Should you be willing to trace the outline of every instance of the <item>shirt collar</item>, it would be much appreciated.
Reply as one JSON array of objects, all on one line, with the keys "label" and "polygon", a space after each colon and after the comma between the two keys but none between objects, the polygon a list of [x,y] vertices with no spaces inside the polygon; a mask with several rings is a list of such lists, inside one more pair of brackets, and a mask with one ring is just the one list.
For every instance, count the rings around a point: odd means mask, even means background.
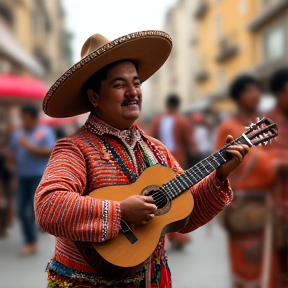
[{"label": "shirt collar", "polygon": [[139,140],[141,139],[140,132],[137,125],[133,124],[130,128],[126,130],[122,130],[122,131],[110,125],[95,115],[91,113],[88,118],[85,124],[85,127],[92,133],[101,136],[105,134],[115,136],[119,138],[125,143],[132,147],[134,147]]}]

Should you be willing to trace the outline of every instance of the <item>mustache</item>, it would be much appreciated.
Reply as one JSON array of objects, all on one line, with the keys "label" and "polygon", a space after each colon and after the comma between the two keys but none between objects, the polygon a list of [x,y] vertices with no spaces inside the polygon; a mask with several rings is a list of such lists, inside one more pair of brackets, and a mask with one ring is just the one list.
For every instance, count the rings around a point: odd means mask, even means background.
[{"label": "mustache", "polygon": [[121,104],[121,106],[126,106],[131,102],[135,102],[133,101],[137,102],[138,105],[140,101],[139,97],[137,97],[133,99],[125,99]]}]

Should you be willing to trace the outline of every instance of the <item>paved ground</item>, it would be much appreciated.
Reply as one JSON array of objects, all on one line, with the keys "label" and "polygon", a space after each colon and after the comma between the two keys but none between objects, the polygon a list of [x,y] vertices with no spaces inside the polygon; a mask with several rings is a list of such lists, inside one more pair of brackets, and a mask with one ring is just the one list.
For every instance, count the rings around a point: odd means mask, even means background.
[{"label": "paved ground", "polygon": [[[229,288],[229,270],[227,258],[226,243],[226,239],[225,235],[215,220],[212,224],[201,228],[191,234],[194,241],[181,252],[172,251],[168,248],[169,265],[172,271],[174,288]],[[0,288],[45,288],[46,278],[45,271],[46,265],[53,252],[54,239],[50,235],[39,233],[39,253],[27,258],[22,258],[18,256],[18,252],[21,247],[22,242],[19,227],[16,222],[8,238],[0,240]]]},{"label": "paved ground", "polygon": [[227,241],[226,236],[222,229],[221,229],[216,219],[214,221],[203,227],[197,229],[197,230],[190,234],[192,238],[192,243],[181,252],[170,250],[167,251],[169,264],[172,274],[173,284],[173,288],[230,288],[230,278],[228,256],[226,248],[227,246]]}]

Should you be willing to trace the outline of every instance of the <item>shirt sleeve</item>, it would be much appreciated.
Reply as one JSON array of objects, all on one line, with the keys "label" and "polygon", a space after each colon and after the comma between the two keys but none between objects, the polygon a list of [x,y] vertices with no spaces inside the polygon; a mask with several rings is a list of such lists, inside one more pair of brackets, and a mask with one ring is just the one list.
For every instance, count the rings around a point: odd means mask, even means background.
[{"label": "shirt sleeve", "polygon": [[[211,220],[231,202],[233,198],[233,193],[228,178],[223,183],[217,179],[215,170],[209,175],[199,182],[190,188],[194,201],[194,206],[188,223],[183,229],[178,232],[182,233],[186,233],[190,232],[207,223]],[[169,167],[173,169],[177,174],[182,174],[183,170],[175,159],[166,148],[167,160]]]},{"label": "shirt sleeve", "polygon": [[84,157],[79,148],[73,142],[72,138],[65,138],[57,141],[54,147],[48,164],[42,179],[36,191],[34,204],[36,220],[41,229],[53,235],[75,241],[101,242],[114,237],[119,233],[121,217],[120,208],[120,203],[115,201],[100,200],[89,196],[83,196],[86,185],[86,165]]}]

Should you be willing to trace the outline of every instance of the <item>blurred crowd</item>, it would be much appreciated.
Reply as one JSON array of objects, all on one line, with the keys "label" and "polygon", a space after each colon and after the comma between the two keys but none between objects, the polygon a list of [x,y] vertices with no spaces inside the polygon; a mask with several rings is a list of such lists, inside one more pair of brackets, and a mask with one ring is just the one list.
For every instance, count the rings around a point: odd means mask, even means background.
[{"label": "blurred crowd", "polygon": [[[224,145],[227,135],[232,135],[236,140],[253,123],[258,122],[260,117],[266,116],[277,124],[279,136],[268,147],[252,147],[243,164],[230,175],[229,179],[234,192],[234,200],[218,217],[228,236],[228,249],[230,258],[232,279],[231,287],[264,287],[285,288],[288,284],[288,144],[288,69],[280,69],[271,76],[270,83],[270,90],[276,101],[275,107],[271,107],[265,116],[259,109],[262,88],[258,80],[249,75],[240,75],[231,83],[229,94],[235,103],[236,111],[226,119],[219,119],[219,115],[214,115],[210,113],[197,112],[191,115],[180,115],[180,96],[173,94],[169,95],[166,101],[166,112],[154,119],[147,132],[164,143],[185,170]],[[183,243],[189,242],[189,236],[185,236],[175,233],[167,237],[178,247],[182,247]],[[273,129],[272,134],[277,134],[277,129]]]}]

